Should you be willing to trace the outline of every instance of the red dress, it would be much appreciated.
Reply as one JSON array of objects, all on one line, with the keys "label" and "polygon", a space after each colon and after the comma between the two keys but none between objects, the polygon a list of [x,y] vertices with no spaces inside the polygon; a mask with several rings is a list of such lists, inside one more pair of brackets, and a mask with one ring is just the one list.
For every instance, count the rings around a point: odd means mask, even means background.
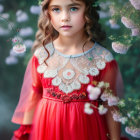
[{"label": "red dress", "polygon": [[66,55],[62,54],[56,50],[51,43],[46,46],[50,54],[50,58],[46,61],[48,66],[43,62],[48,55],[44,47],[37,49],[29,63],[26,71],[20,98],[19,103],[11,120],[15,123],[27,125],[32,124],[31,131],[29,138],[31,140],[78,140],[76,139],[85,140],[108,140],[108,130],[105,118],[105,115],[100,115],[97,109],[95,109],[93,114],[89,115],[84,112],[84,104],[87,102],[92,102],[97,108],[100,103],[98,100],[94,101],[91,101],[88,99],[87,86],[93,82],[91,81],[102,81],[109,82],[111,87],[115,94],[119,94],[117,88],[120,77],[120,73],[118,68],[117,63],[113,58],[110,52],[101,46],[97,43],[89,50],[83,53],[76,55]]}]

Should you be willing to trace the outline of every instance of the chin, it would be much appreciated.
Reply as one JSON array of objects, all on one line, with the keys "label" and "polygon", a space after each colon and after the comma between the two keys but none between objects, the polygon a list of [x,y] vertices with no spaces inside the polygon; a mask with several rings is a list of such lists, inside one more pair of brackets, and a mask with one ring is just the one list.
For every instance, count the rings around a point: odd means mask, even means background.
[{"label": "chin", "polygon": [[59,33],[59,35],[66,37],[74,37],[75,34],[67,33]]}]

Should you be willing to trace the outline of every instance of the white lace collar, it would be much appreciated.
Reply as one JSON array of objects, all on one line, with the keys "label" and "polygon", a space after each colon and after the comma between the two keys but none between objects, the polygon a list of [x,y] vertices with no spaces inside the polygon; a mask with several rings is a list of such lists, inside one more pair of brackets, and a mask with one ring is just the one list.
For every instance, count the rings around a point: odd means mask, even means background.
[{"label": "white lace collar", "polygon": [[52,85],[57,86],[58,86],[60,90],[67,94],[73,92],[71,91],[77,90],[81,88],[81,84],[88,84],[90,81],[88,75],[95,76],[99,75],[100,71],[104,69],[106,65],[106,62],[109,62],[113,60],[113,56],[112,55],[109,51],[97,43],[95,43],[93,47],[87,51],[83,53],[74,55],[65,55],[59,52],[53,47],[52,43],[50,43],[45,46],[48,50],[50,54],[50,56],[48,60],[47,61],[48,67],[44,62],[48,55],[46,51],[43,46],[39,48],[35,51],[35,55],[38,59],[39,63],[37,70],[39,73],[43,73],[45,79],[46,78],[52,78]]}]

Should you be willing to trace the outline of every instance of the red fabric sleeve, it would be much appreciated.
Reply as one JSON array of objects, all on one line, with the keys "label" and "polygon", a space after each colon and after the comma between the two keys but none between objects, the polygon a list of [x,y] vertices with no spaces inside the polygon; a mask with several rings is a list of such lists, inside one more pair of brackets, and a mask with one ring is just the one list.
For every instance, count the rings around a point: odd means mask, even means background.
[{"label": "red fabric sleeve", "polygon": [[32,124],[32,120],[35,109],[38,102],[41,99],[42,95],[42,90],[41,75],[37,72],[38,60],[35,55],[30,60],[28,64],[25,72],[24,79],[21,91],[20,96],[19,102],[16,108],[12,118],[12,122],[19,124]]},{"label": "red fabric sleeve", "polygon": [[110,84],[110,88],[113,90],[114,94],[115,95],[121,97],[123,97],[124,93],[124,89],[123,80],[121,75],[120,70],[116,61],[117,60],[112,60],[112,61],[107,63],[105,68],[106,69],[102,70],[100,78],[101,81],[108,82]]}]

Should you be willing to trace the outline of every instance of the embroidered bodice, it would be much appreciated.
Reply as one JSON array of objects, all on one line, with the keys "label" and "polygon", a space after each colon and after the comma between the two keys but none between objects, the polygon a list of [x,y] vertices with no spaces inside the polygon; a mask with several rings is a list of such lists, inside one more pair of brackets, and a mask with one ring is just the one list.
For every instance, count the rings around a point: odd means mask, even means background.
[{"label": "embroidered bodice", "polygon": [[68,94],[75,90],[77,90],[81,88],[81,84],[88,84],[90,81],[88,75],[95,76],[99,75],[100,71],[104,69],[106,65],[106,62],[109,62],[114,59],[113,58],[112,54],[106,49],[104,48],[96,42],[95,42],[92,48],[85,52],[80,54],[72,55],[65,55],[61,53],[57,50],[54,47],[52,43],[50,43],[45,46],[49,52],[50,54],[50,56],[48,60],[47,61],[48,67],[44,62],[48,55],[44,47],[41,47],[36,50],[35,55],[38,59],[39,65],[37,69],[38,73],[42,73],[45,79],[46,78],[53,78],[52,81],[52,85],[57,86],[58,86],[60,90],[61,90],[65,93]]}]

